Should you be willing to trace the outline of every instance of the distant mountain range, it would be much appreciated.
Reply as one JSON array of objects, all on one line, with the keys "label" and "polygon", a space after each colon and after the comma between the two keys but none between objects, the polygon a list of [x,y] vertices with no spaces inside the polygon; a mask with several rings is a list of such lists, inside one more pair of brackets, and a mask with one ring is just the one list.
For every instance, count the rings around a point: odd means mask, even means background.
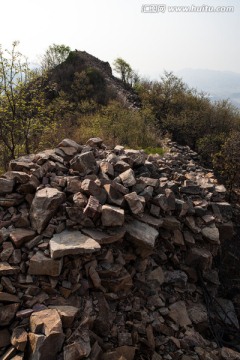
[{"label": "distant mountain range", "polygon": [[208,94],[210,98],[214,101],[215,100],[228,99],[236,106],[240,108],[240,73],[238,73],[227,71],[219,71],[200,69],[184,69],[175,73],[175,74],[191,87],[196,88],[198,91],[202,91]]}]

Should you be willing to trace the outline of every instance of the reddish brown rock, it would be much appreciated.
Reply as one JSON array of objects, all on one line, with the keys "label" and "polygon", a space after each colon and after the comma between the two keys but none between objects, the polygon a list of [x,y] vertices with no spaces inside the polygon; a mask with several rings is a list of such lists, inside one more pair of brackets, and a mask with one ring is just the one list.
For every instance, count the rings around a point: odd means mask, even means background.
[{"label": "reddish brown rock", "polygon": [[2,246],[2,250],[0,254],[0,258],[2,262],[8,261],[14,250],[14,247],[12,243],[7,241],[5,242],[4,242]]},{"label": "reddish brown rock", "polygon": [[62,267],[62,260],[54,260],[46,256],[41,252],[40,251],[31,257],[29,265],[28,273],[32,275],[41,275],[58,276],[60,275]]},{"label": "reddish brown rock", "polygon": [[65,306],[58,305],[54,306],[49,306],[49,309],[54,309],[58,312],[61,319],[63,328],[71,328],[72,325],[76,316],[79,312],[79,308],[72,306]]},{"label": "reddish brown rock", "polygon": [[7,275],[12,275],[17,274],[20,270],[20,268],[16,266],[12,266],[10,265],[6,262],[0,262],[0,276]]},{"label": "reddish brown rock", "polygon": [[17,228],[10,232],[10,237],[12,241],[17,248],[19,248],[24,244],[29,241],[33,239],[35,235],[35,231],[29,229],[21,228]]},{"label": "reddish brown rock", "polygon": [[62,324],[61,319],[57,310],[55,309],[47,309],[45,310],[39,311],[32,314],[30,318],[30,328],[31,332],[38,334],[43,334],[47,336],[52,333],[62,333]]},{"label": "reddish brown rock", "polygon": [[28,337],[28,335],[24,328],[19,327],[14,329],[11,338],[11,344],[19,351],[24,351],[27,343]]},{"label": "reddish brown rock", "polygon": [[74,342],[64,347],[64,360],[74,360],[86,358],[90,354],[91,350],[89,334],[88,330],[80,329],[77,333],[78,336]]},{"label": "reddish brown rock", "polygon": [[93,197],[95,196],[90,196],[88,200],[87,205],[84,209],[83,213],[88,217],[93,218],[97,217],[101,212],[101,207],[100,203],[97,198]]},{"label": "reddish brown rock", "polygon": [[3,306],[0,307],[0,322],[1,326],[8,326],[14,318],[17,311],[19,307],[19,304],[14,303],[14,304],[7,305]]},{"label": "reddish brown rock", "polygon": [[0,330],[0,349],[9,345],[10,345],[11,341],[11,337],[10,332],[6,329],[2,329],[4,330]]},{"label": "reddish brown rock", "polygon": [[46,360],[44,359],[52,360],[56,360],[57,354],[58,353],[59,353],[62,348],[63,343],[65,338],[63,333],[54,333],[54,332],[47,336],[39,334],[31,333],[31,331],[28,335],[29,343],[29,360]]},{"label": "reddish brown rock", "polygon": [[4,292],[0,292],[0,302],[12,302],[15,303],[13,302],[17,303],[20,302],[20,299],[16,296],[15,295]]}]

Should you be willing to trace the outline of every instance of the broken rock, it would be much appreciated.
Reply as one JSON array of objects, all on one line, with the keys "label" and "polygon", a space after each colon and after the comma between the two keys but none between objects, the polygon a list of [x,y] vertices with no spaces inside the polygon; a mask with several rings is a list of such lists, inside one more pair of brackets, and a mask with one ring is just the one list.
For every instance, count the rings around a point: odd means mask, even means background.
[{"label": "broken rock", "polygon": [[62,260],[54,260],[51,258],[47,257],[40,251],[39,250],[36,254],[31,257],[29,265],[28,273],[32,275],[41,275],[58,276],[60,275],[62,268]]},{"label": "broken rock", "polygon": [[100,249],[102,247],[95,240],[90,237],[83,234],[79,231],[70,231],[66,230],[61,233],[57,234],[56,233],[50,241],[50,251],[52,259],[60,258],[66,255],[72,255],[90,253],[94,252]]},{"label": "broken rock", "polygon": [[44,230],[48,223],[59,207],[65,199],[65,194],[62,192],[54,188],[45,188],[40,190],[36,193],[31,206],[30,211],[30,219],[32,227],[35,230],[40,234]]},{"label": "broken rock", "polygon": [[133,220],[130,222],[126,223],[126,229],[129,240],[133,240],[136,244],[145,246],[153,248],[155,244],[155,240],[156,240],[159,234],[157,230],[147,224],[144,223],[137,220]]},{"label": "broken rock", "polygon": [[101,217],[102,225],[108,227],[118,226],[122,226],[124,222],[124,210],[118,207],[110,205],[103,205],[102,210],[102,215]]},{"label": "broken rock", "polygon": [[33,239],[35,235],[35,231],[29,229],[21,228],[17,228],[10,232],[10,237],[12,241],[17,248],[19,248],[24,244],[29,241]]},{"label": "broken rock", "polygon": [[185,303],[184,301],[178,301],[180,302],[173,303],[173,304],[169,306],[169,312],[168,316],[178,325],[182,327],[186,327],[187,325],[191,325],[191,321],[188,315]]}]

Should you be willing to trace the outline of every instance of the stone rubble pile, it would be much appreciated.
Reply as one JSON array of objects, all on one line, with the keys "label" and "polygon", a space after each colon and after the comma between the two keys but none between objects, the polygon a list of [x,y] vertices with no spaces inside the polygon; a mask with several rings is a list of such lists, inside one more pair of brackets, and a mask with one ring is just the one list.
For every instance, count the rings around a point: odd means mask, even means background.
[{"label": "stone rubble pile", "polygon": [[[213,259],[217,255],[221,242],[233,236],[232,208],[225,200],[225,187],[217,183],[212,172],[201,167],[198,163],[198,155],[188,148],[169,142],[169,152],[164,155],[146,155],[143,151],[127,149],[119,145],[110,151],[99,138],[92,138],[84,146],[66,138],[53,150],[48,150],[11,161],[8,171],[0,177],[0,360],[14,359],[49,360],[53,359],[128,360],[139,359],[164,360],[231,360],[240,359],[240,353],[226,347],[218,348],[210,335],[208,314],[198,276],[199,270],[209,292],[216,297],[219,285],[218,272],[213,266]],[[222,321],[232,321],[239,328],[238,320],[232,302],[226,299],[218,298],[221,308],[230,315]]]}]

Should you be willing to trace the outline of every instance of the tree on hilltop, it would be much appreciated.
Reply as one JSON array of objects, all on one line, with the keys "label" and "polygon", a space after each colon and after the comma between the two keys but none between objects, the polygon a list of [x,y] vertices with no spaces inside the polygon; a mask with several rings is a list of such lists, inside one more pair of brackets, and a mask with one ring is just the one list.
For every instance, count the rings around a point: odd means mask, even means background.
[{"label": "tree on hilltop", "polygon": [[59,45],[55,44],[51,44],[48,48],[45,53],[42,57],[41,62],[41,66],[43,70],[47,70],[47,71],[52,69],[66,60],[71,50],[70,47],[63,44]]},{"label": "tree on hilltop", "polygon": [[131,67],[126,61],[121,58],[117,58],[114,62],[113,64],[114,68],[114,71],[120,75],[121,79],[125,85],[128,85],[133,86],[138,80],[139,82],[139,77],[136,71],[134,71]]}]

